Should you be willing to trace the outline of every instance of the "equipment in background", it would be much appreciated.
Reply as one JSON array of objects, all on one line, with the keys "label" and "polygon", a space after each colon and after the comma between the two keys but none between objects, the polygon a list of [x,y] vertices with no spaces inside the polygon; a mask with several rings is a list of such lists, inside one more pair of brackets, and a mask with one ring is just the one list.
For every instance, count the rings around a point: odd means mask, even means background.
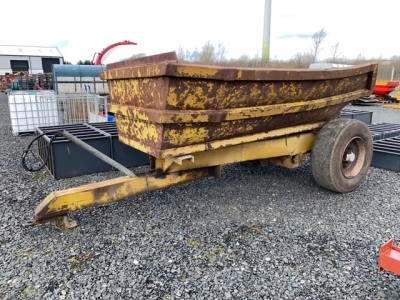
[{"label": "equipment in background", "polygon": [[96,52],[92,60],[92,64],[95,65],[101,65],[104,59],[105,60],[117,46],[124,45],[137,45],[137,43],[129,41],[130,40],[123,40],[125,41],[115,43],[108,46],[98,53]]}]

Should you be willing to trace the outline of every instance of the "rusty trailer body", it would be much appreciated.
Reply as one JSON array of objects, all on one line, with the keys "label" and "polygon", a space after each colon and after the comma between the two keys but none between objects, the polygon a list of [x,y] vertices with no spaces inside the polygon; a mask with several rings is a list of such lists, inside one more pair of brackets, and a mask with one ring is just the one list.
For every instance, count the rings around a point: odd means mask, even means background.
[{"label": "rusty trailer body", "polygon": [[342,108],[351,101],[360,97],[369,95],[373,86],[376,66],[371,64],[348,68],[324,70],[297,69],[293,70],[279,69],[229,68],[178,63],[174,52],[154,57],[149,62],[135,61],[126,62],[123,68],[118,64],[107,66],[107,70],[101,73],[101,78],[108,81],[112,101],[109,111],[117,115],[116,121],[121,141],[154,157],[163,158],[218,148],[228,145],[262,139],[262,135],[277,129],[322,122],[324,123],[339,116]]},{"label": "rusty trailer body", "polygon": [[68,228],[66,214],[89,207],[118,201],[128,197],[210,176],[221,177],[221,165],[258,159],[262,165],[272,163],[290,168],[302,166],[304,156],[312,150],[311,164],[314,177],[321,186],[336,192],[344,193],[356,189],[364,179],[367,174],[372,157],[372,137],[367,126],[360,121],[339,119],[341,109],[350,102],[360,97],[370,95],[374,87],[377,71],[377,63],[330,70],[235,68],[178,63],[175,52],[171,52],[107,65],[107,70],[101,73],[101,78],[108,81],[111,101],[108,110],[114,114],[121,142],[149,154],[152,172],[136,176],[127,176],[51,193],[36,207],[33,225],[56,218]]}]

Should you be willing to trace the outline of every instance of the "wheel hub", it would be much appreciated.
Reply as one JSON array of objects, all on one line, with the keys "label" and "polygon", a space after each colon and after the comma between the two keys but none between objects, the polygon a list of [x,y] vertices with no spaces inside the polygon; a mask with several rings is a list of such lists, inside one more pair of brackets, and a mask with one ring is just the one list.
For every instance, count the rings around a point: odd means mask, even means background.
[{"label": "wheel hub", "polygon": [[351,152],[350,154],[349,152],[346,156],[346,161],[349,162],[354,162],[354,161],[356,157],[355,153]]},{"label": "wheel hub", "polygon": [[346,147],[343,155],[342,166],[342,171],[343,175],[347,178],[353,178],[359,174],[363,166],[365,158],[366,152],[365,143],[363,139],[359,137],[355,137],[348,143]]}]

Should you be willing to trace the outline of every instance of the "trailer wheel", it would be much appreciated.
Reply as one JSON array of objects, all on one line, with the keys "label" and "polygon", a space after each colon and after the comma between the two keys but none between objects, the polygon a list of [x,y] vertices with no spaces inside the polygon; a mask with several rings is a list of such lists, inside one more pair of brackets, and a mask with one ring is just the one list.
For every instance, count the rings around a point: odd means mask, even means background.
[{"label": "trailer wheel", "polygon": [[311,169],[314,178],[319,185],[334,192],[345,193],[353,191],[358,188],[367,175],[371,163],[373,152],[373,143],[372,136],[368,127],[365,123],[357,120],[341,119],[340,118],[331,121],[324,125],[320,131],[313,146],[311,154]]}]

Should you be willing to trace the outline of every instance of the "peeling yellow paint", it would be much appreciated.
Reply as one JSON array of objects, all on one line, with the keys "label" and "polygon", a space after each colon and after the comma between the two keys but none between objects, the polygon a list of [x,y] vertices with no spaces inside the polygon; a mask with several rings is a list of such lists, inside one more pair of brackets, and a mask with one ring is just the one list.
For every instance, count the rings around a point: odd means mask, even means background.
[{"label": "peeling yellow paint", "polygon": [[164,171],[174,172],[184,170],[195,169],[200,167],[222,165],[245,161],[279,157],[297,155],[303,153],[309,152],[312,148],[316,135],[315,133],[304,133],[304,134],[259,141],[255,141],[248,143],[233,144],[222,148],[215,148],[211,145],[207,151],[191,152],[191,154],[195,161],[183,161],[181,165],[175,164],[171,165],[168,161],[159,159],[157,160],[164,161],[157,163],[162,166]]},{"label": "peeling yellow paint", "polygon": [[251,143],[256,141],[260,141],[273,138],[273,139],[297,133],[305,132],[317,129],[321,127],[324,123],[313,123],[311,124],[303,125],[273,130],[266,132],[255,134],[235,137],[223,140],[218,140],[186,146],[173,147],[166,149],[159,149],[152,146],[136,140],[126,138],[124,135],[120,135],[119,139],[124,143],[134,148],[149,154],[150,155],[161,158],[165,158],[173,156],[177,156],[205,151],[212,149],[216,149],[228,147],[235,145]]},{"label": "peeling yellow paint", "polygon": [[[164,124],[185,123],[203,123],[251,119],[284,114],[291,113],[291,114],[303,111],[318,109],[347,102],[367,94],[367,90],[361,90],[336,96],[308,101],[304,100],[292,103],[268,105],[253,107],[247,107],[231,109],[207,110],[162,110],[146,109],[128,106],[110,104],[110,112],[125,115],[129,115],[133,118]],[[221,120],[213,121],[217,115],[223,116]],[[194,103],[196,100],[188,100],[189,103]]]},{"label": "peeling yellow paint", "polygon": [[199,77],[204,78],[215,76],[220,70],[216,68],[210,68],[202,66],[190,65],[178,65],[177,68],[177,73],[183,76],[188,77],[195,77],[193,78]]},{"label": "peeling yellow paint", "polygon": [[[261,71],[255,73],[255,80],[236,80],[239,78],[248,77],[250,73],[239,69],[177,64],[172,64],[168,69],[172,76],[154,77],[161,71],[158,64],[141,68],[147,77],[115,80],[111,93],[113,100],[109,110],[116,115],[119,133],[125,143],[148,149],[155,146],[155,157],[168,148],[176,148],[212,142],[216,140],[230,140],[238,136],[248,136],[263,130],[275,129],[279,126],[289,127],[293,124],[312,122],[312,120],[299,120],[295,115],[304,116],[306,112],[318,109],[323,113],[326,121],[330,118],[328,108],[335,105],[334,113],[343,105],[352,100],[369,94],[367,73],[352,76],[317,80],[296,79],[280,80],[258,80],[266,75]],[[293,70],[284,70],[280,76],[293,78]],[[278,124],[281,118],[287,124]],[[118,122],[123,115],[123,120]]]},{"label": "peeling yellow paint", "polygon": [[54,192],[48,195],[35,209],[35,219],[39,221],[58,216],[63,215],[86,208],[110,203],[122,200],[128,197],[143,194],[143,193],[166,188],[186,182],[200,179],[211,175],[209,169],[204,168],[199,170],[189,171],[179,174],[167,174],[162,178],[150,175],[139,177],[122,177],[72,188]]},{"label": "peeling yellow paint", "polygon": [[168,132],[168,137],[169,141],[168,142],[173,145],[188,145],[193,144],[200,143],[209,138],[209,131],[205,128],[203,127],[199,128],[195,128],[190,126],[186,126],[180,130],[177,130],[173,129],[169,131]]}]

